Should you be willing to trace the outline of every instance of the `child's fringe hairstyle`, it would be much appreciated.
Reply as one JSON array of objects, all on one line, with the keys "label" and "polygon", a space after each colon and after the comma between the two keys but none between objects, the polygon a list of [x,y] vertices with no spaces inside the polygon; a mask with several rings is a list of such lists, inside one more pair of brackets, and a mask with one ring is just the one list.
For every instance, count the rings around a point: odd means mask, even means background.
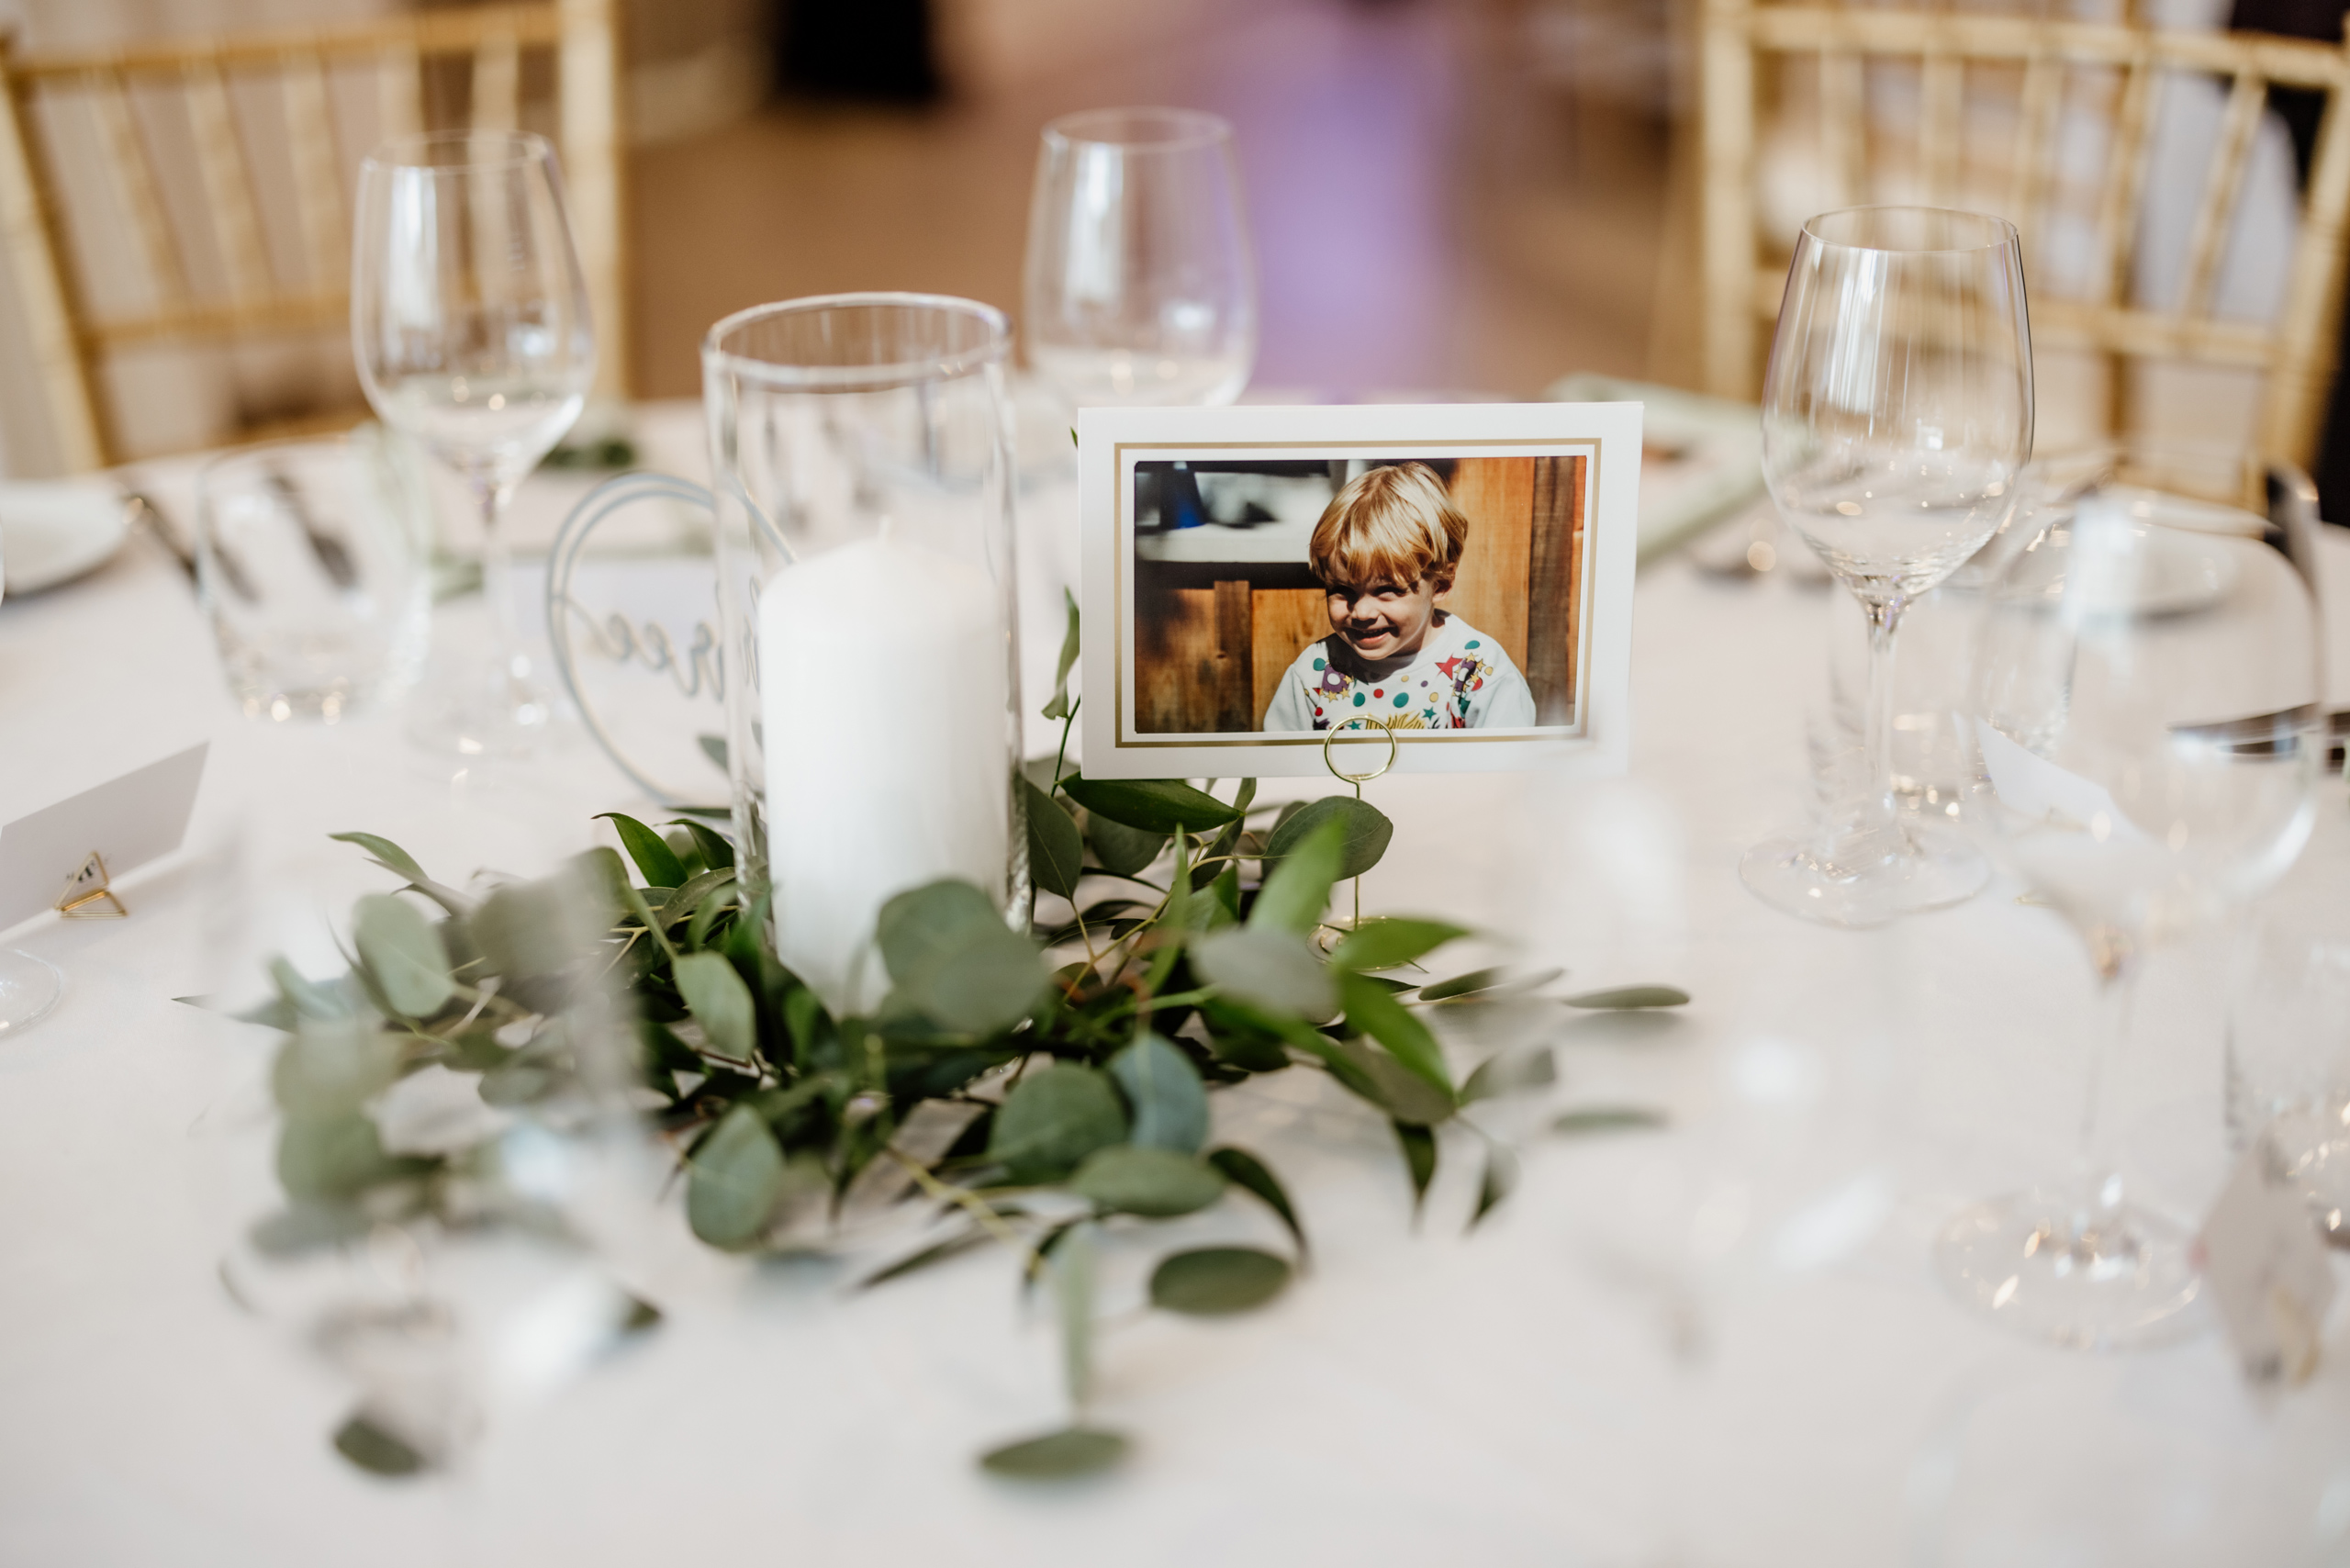
[{"label": "child's fringe hairstyle", "polygon": [[1326,508],[1310,537],[1309,558],[1314,574],[1326,585],[1362,588],[1385,581],[1407,588],[1427,577],[1440,592],[1449,588],[1465,547],[1470,524],[1435,472],[1416,462],[1373,467],[1348,483]]}]

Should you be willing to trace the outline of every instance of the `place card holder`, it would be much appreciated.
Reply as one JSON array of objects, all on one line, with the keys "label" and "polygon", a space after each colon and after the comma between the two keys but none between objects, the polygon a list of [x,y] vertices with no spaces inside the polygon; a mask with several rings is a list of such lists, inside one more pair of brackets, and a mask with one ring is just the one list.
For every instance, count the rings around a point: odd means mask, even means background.
[{"label": "place card holder", "polygon": [[[1326,731],[1322,748],[1322,759],[1325,767],[1332,775],[1353,788],[1356,801],[1362,801],[1362,784],[1380,777],[1393,767],[1399,755],[1399,744],[1393,729],[1387,725],[1360,716],[1346,718]],[[1375,731],[1390,742],[1387,756],[1379,767],[1360,773],[1349,773],[1337,767],[1331,755],[1331,746],[1344,732],[1358,725]],[[1361,925],[1360,876],[1353,879],[1353,911],[1350,928]]]},{"label": "place card holder", "polygon": [[127,917],[129,912],[110,887],[110,877],[101,852],[93,849],[77,870],[68,878],[55,908],[62,917],[71,919],[111,919]]}]

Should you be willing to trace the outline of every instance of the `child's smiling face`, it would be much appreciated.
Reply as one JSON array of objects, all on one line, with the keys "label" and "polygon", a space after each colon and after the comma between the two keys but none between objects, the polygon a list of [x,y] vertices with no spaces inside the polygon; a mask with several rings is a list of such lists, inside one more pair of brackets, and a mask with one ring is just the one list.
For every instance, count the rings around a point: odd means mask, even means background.
[{"label": "child's smiling face", "polygon": [[1327,608],[1332,627],[1357,657],[1372,664],[1411,655],[1420,649],[1433,622],[1436,599],[1450,586],[1425,575],[1407,587],[1386,581],[1360,586],[1330,584],[1327,590]]}]

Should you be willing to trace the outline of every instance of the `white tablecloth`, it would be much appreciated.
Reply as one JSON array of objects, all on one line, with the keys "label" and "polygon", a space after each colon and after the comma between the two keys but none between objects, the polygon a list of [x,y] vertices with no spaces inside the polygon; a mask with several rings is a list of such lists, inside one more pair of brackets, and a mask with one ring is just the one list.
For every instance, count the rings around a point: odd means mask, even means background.
[{"label": "white tablecloth", "polygon": [[[644,1343],[491,1432],[457,1494],[360,1474],[326,1445],[351,1394],[280,1328],[241,1313],[214,1271],[232,1219],[208,1201],[191,1150],[223,1076],[249,1070],[271,1037],[171,1000],[219,986],[224,929],[279,933],[312,968],[332,963],[322,921],[384,880],[327,832],[380,831],[447,874],[537,870],[595,838],[597,810],[650,810],[574,728],[530,767],[458,768],[411,748],[393,714],[324,728],[247,723],[228,704],[185,581],[144,543],[86,583],[0,609],[0,806],[207,734],[214,748],[191,855],[131,886],[127,922],[37,925],[12,937],[70,975],[58,1012],[0,1047],[0,1564],[231,1566],[686,1562],[1760,1564],[2336,1561],[2350,1549],[2350,1334],[2337,1314],[2321,1381],[2266,1407],[2245,1394],[2217,1336],[2130,1358],[2076,1357],[2011,1340],[1946,1302],[1929,1272],[1930,1238],[1958,1204],[2064,1169],[2079,1114],[2091,982],[2076,941],[2003,885],[1964,907],[1860,935],[1810,927],[1766,910],[1737,883],[1740,850],[1805,808],[1804,714],[1825,683],[1826,599],[1788,584],[1726,585],[1669,562],[1642,577],[1636,612],[1634,765],[1625,780],[1569,788],[1538,777],[1421,778],[1371,786],[1399,831],[1366,905],[1450,914],[1527,935],[1527,958],[1569,965],[1578,985],[1664,980],[1696,998],[1676,1017],[1585,1016],[1561,1030],[1561,1081],[1546,1104],[1628,1101],[1668,1108],[1668,1131],[1579,1142],[1544,1137],[1523,1109],[1525,1184],[1473,1237],[1474,1140],[1457,1131],[1419,1224],[1384,1125],[1306,1076],[1218,1096],[1219,1135],[1259,1150],[1287,1180],[1315,1239],[1315,1269],[1269,1311],[1221,1323],[1125,1313],[1149,1259],[1173,1240],[1271,1234],[1239,1204],[1112,1250],[1096,1418],[1137,1439],[1123,1473],[1069,1487],[1021,1487],[981,1474],[974,1452],[1062,1417],[1050,1319],[1022,1305],[1011,1258],[986,1251],[855,1297],[834,1266],[707,1262],[663,1292],[671,1319]],[[2175,955],[2148,978],[2123,1145],[2146,1195],[2194,1214],[2223,1174],[2220,963],[2210,942]],[[2350,817],[2338,782],[2285,896],[2349,922]],[[2334,605],[2350,605],[2350,551],[2331,543]],[[2337,694],[2350,694],[2350,639],[2337,630]],[[1032,535],[1063,504],[1032,492]]]}]

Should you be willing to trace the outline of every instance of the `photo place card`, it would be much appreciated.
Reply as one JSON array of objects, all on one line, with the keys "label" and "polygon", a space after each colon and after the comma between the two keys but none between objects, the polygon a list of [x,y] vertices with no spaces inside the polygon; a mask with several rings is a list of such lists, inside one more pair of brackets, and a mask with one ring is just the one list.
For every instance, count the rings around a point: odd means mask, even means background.
[{"label": "photo place card", "polygon": [[[1093,778],[1299,776],[1323,773],[1329,734],[1393,741],[1396,772],[1561,767],[1590,775],[1622,772],[1628,754],[1628,682],[1640,445],[1640,406],[1619,403],[1087,409],[1079,416],[1083,559],[1084,772]],[[1366,766],[1361,747],[1338,747],[1348,770]]]}]

